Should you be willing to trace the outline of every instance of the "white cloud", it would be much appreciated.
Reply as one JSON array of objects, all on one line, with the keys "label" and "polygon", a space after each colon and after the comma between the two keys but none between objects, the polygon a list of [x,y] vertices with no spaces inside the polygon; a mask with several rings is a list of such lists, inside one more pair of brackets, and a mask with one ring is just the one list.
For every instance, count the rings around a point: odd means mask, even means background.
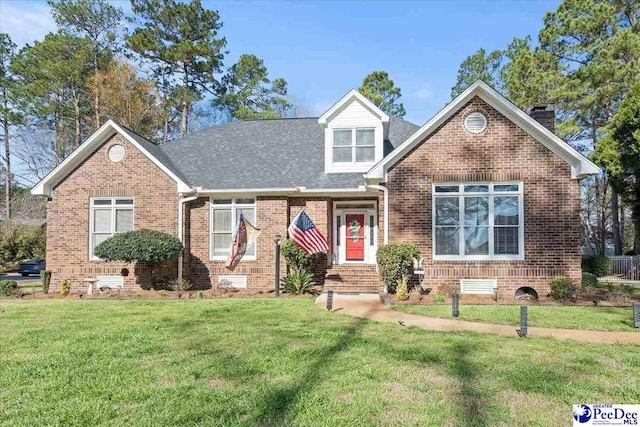
[{"label": "white cloud", "polygon": [[31,44],[37,40],[42,40],[47,33],[56,31],[57,27],[51,15],[49,6],[43,2],[10,0],[8,1],[4,0],[0,2],[0,32],[8,33],[12,40],[20,47],[27,43]]},{"label": "white cloud", "polygon": [[435,91],[431,86],[427,85],[423,85],[416,90],[408,94],[408,97],[418,100],[425,101],[433,99],[435,95]]}]

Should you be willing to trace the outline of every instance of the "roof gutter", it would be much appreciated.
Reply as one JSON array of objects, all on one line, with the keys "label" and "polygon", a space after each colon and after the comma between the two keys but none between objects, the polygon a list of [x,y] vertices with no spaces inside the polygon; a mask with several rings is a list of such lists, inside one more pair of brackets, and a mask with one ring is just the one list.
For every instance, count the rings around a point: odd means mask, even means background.
[{"label": "roof gutter", "polygon": [[370,184],[365,184],[365,187],[374,189],[379,190],[383,192],[383,201],[384,205],[383,210],[383,228],[384,226],[383,235],[383,240],[384,246],[388,244],[389,229],[388,228],[388,214],[389,210],[388,205],[388,189],[386,186]]},{"label": "roof gutter", "polygon": [[[185,204],[198,198],[198,194],[200,187],[193,187],[191,192],[193,195],[183,198],[178,201],[178,237],[181,243],[184,243],[184,228],[183,230],[184,206]],[[184,263],[183,254],[178,259],[178,281],[181,282],[183,278],[183,271]]]}]

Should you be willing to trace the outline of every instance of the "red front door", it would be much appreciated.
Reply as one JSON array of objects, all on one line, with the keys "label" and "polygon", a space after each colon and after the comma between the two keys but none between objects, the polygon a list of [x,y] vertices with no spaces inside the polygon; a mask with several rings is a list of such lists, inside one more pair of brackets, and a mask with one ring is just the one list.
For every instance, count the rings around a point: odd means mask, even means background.
[{"label": "red front door", "polygon": [[365,246],[364,241],[365,231],[364,218],[365,218],[364,214],[345,214],[346,236],[345,235],[346,248],[346,261],[364,261],[364,252]]}]

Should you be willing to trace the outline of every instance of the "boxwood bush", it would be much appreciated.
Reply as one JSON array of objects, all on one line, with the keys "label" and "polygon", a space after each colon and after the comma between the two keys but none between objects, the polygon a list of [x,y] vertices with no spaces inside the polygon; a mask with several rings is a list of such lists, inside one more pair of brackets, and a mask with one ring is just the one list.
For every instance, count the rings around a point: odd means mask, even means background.
[{"label": "boxwood bush", "polygon": [[585,289],[591,289],[597,286],[597,276],[594,274],[587,272],[583,272],[582,275],[582,287]]},{"label": "boxwood bush", "polygon": [[389,292],[394,292],[398,282],[404,278],[409,278],[413,273],[413,259],[419,258],[420,254],[420,250],[415,244],[407,243],[392,243],[380,247],[377,252],[377,259],[380,275]]},{"label": "boxwood bush", "polygon": [[582,256],[582,268],[583,272],[591,273],[599,277],[603,277],[611,274],[611,262],[609,258],[605,256]]},{"label": "boxwood bush", "polygon": [[291,269],[293,273],[300,272],[310,272],[313,262],[314,257],[309,255],[300,247],[291,240],[283,240],[280,244],[280,250],[287,264]]},{"label": "boxwood bush", "polygon": [[577,295],[578,290],[576,285],[572,281],[566,277],[556,277],[552,279],[550,284],[551,288],[551,298],[558,300],[564,300],[575,299]]},{"label": "boxwood bush", "polygon": [[11,296],[13,293],[17,288],[17,281],[1,280],[0,283],[0,296]]}]

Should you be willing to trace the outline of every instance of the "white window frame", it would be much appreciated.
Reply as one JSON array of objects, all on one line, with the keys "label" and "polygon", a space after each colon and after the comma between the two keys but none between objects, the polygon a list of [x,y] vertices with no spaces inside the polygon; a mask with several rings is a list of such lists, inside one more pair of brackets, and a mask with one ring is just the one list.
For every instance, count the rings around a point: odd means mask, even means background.
[{"label": "white window frame", "polygon": [[[331,164],[337,166],[349,166],[372,165],[375,163],[376,155],[376,128],[368,126],[366,127],[341,127],[331,128]],[[336,131],[351,131],[351,154],[352,162],[339,162],[333,161],[334,156],[333,156],[335,148],[346,148],[349,146],[335,146],[334,136]],[[357,137],[357,130],[369,130],[373,132],[373,143],[369,145],[356,145]],[[358,147],[363,148],[370,147],[368,148],[373,148],[374,154],[374,159],[371,161],[362,161],[360,162],[356,161],[356,153]]]},{"label": "white window frame", "polygon": [[[258,216],[256,196],[247,196],[233,197],[221,196],[219,197],[210,197],[209,202],[210,207],[209,212],[209,259],[213,261],[221,261],[226,260],[228,256],[213,255],[214,251],[213,244],[213,226],[214,210],[219,209],[231,209],[231,226],[232,240],[236,225],[235,221],[237,213],[237,209],[248,208],[253,208],[255,213],[255,220],[252,225],[258,227],[257,222]],[[258,241],[254,242],[254,255],[244,255],[241,260],[253,261],[257,259]],[[239,203],[235,202],[239,199],[253,199],[253,204]],[[228,200],[231,199],[231,203],[227,204],[214,204],[214,200]]]},{"label": "white window frame", "polygon": [[[522,182],[467,182],[461,183],[457,182],[451,183],[432,183],[432,256],[434,261],[484,260],[488,261],[507,260],[524,260],[524,229],[525,225],[524,218],[524,187]],[[489,196],[489,223],[488,237],[489,255],[436,255],[436,199],[439,197],[458,197],[459,201],[459,253],[464,254],[464,197],[477,197],[480,196]],[[494,196],[518,196],[518,216],[519,220],[518,229],[518,254],[494,254]],[[464,192],[464,185],[486,185],[490,188],[488,192]],[[494,192],[494,185],[518,185],[518,191],[506,191]],[[458,187],[458,192],[442,192],[436,193],[436,186],[454,186]]]},{"label": "white window frame", "polygon": [[[93,255],[93,240],[94,234],[108,234],[106,233],[94,233],[94,211],[97,209],[111,209],[111,237],[116,234],[115,227],[116,216],[115,213],[118,210],[133,210],[132,226],[132,230],[135,230],[135,197],[91,197],[90,200],[89,236],[88,247],[88,252],[89,260],[96,261],[100,261],[101,259]],[[94,203],[97,200],[111,200],[111,205],[101,205],[95,206]],[[132,200],[132,204],[122,205],[116,205],[116,200]]]}]

